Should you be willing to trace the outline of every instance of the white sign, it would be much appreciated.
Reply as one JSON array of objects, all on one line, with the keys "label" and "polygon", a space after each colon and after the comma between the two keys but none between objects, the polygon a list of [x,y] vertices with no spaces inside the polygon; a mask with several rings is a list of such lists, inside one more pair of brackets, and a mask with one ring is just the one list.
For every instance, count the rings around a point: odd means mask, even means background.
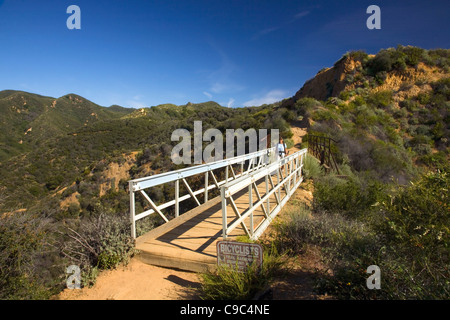
[{"label": "white sign", "polygon": [[247,267],[248,266],[254,263],[256,263],[258,267],[261,266],[263,258],[263,251],[262,246],[258,244],[237,242],[227,241],[218,241],[216,247],[217,245],[217,262],[219,266],[225,265],[231,268],[237,268],[239,272],[244,272]]}]

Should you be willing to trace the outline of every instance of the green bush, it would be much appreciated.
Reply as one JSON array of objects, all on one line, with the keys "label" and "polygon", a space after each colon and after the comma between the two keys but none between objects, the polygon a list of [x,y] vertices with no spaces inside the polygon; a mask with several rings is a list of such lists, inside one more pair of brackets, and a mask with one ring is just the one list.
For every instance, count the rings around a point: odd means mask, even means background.
[{"label": "green bush", "polygon": [[383,202],[382,208],[383,218],[373,227],[382,238],[386,249],[386,254],[392,263],[386,264],[385,268],[389,271],[384,273],[389,277],[386,281],[388,288],[387,296],[391,298],[412,299],[448,299],[450,295],[450,273],[448,267],[450,263],[448,254],[450,245],[450,218],[448,205],[450,202],[448,190],[450,180],[447,172],[437,172],[428,174],[407,186],[399,186],[390,199]]},{"label": "green bush", "polygon": [[316,210],[311,213],[306,209],[299,208],[290,212],[290,218],[276,227],[277,233],[276,244],[280,252],[285,252],[291,255],[303,254],[309,247],[314,246],[321,248],[322,263],[333,272],[331,276],[326,270],[317,270],[315,291],[320,294],[330,294],[342,299],[361,299],[363,293],[365,299],[373,294],[365,286],[366,273],[365,268],[370,265],[375,264],[374,259],[377,255],[378,248],[376,235],[362,222],[349,218],[337,213]]},{"label": "green bush", "polygon": [[350,97],[350,92],[345,90],[343,91],[341,91],[339,95],[339,98],[345,101],[347,101]]},{"label": "green bush", "polygon": [[80,266],[83,279],[89,279],[88,283],[83,283],[83,285],[88,285],[93,282],[92,275],[96,274],[97,270],[114,268],[120,263],[127,263],[131,257],[135,253],[134,244],[134,240],[131,235],[128,215],[122,214],[103,213],[96,217],[84,218],[76,230],[67,226],[68,239],[63,242],[61,251],[70,261],[70,263]]},{"label": "green bush", "polygon": [[386,50],[382,50],[373,58],[367,62],[367,68],[369,72],[369,75],[373,75],[374,76],[380,72],[385,71],[387,72],[391,70],[393,61],[392,60],[390,55]]},{"label": "green bush", "polygon": [[415,112],[419,110],[420,106],[418,102],[413,100],[405,99],[399,103],[400,107],[405,108],[406,108],[407,111],[411,112]]},{"label": "green bush", "polygon": [[433,50],[428,50],[428,55],[426,62],[428,65],[441,67],[442,68],[448,68],[449,65],[450,67],[450,56],[449,52],[450,50],[446,49],[437,49]]},{"label": "green bush", "polygon": [[44,285],[36,270],[37,263],[37,259],[46,248],[49,240],[47,234],[46,219],[30,215],[26,213],[13,213],[12,215],[0,217],[0,299],[48,299],[51,293]]},{"label": "green bush", "polygon": [[[316,291],[320,294],[328,293],[340,299],[442,299],[446,300],[450,297],[449,264],[450,217],[448,208],[449,198],[448,194],[449,178],[447,172],[437,172],[424,176],[411,184],[389,186],[388,193],[378,193],[378,201],[370,205],[368,200],[364,216],[342,215],[342,210],[333,210],[327,197],[324,204],[321,197],[314,198],[321,203],[311,213],[301,208],[292,211],[288,220],[277,227],[276,244],[280,252],[287,252],[294,255],[301,254],[311,245],[320,247],[324,264],[331,272],[325,270],[317,272]],[[369,265],[377,265],[381,271],[381,290],[369,290],[366,286],[367,275],[366,270]],[[354,183],[350,183],[350,191],[343,190],[346,184],[342,183],[332,194],[337,206],[342,206],[345,201],[339,198],[339,193],[351,202],[355,203],[353,195],[355,190]],[[331,207],[326,211],[322,209],[323,205]]]},{"label": "green bush", "polygon": [[410,46],[404,47],[399,45],[398,50],[405,54],[404,55],[405,63],[411,66],[417,66],[419,62],[424,61],[426,51],[424,49],[416,47]]},{"label": "green bush", "polygon": [[294,141],[290,138],[286,139],[285,142],[288,150],[289,149],[291,148],[294,147]]},{"label": "green bush", "polygon": [[385,108],[390,105],[393,101],[393,92],[390,90],[386,90],[384,91],[380,91],[372,94],[367,97],[367,102],[375,107]]},{"label": "green bush", "polygon": [[312,118],[316,121],[326,121],[337,120],[338,118],[337,113],[333,111],[329,110],[318,109],[313,113]]},{"label": "green bush", "polygon": [[115,252],[113,248],[111,249],[108,248],[103,251],[101,251],[99,255],[97,260],[98,268],[103,270],[108,269],[112,269],[116,267],[122,260],[122,257],[120,253]]},{"label": "green bush", "polygon": [[446,152],[440,151],[439,152],[430,154],[427,154],[419,158],[420,163],[422,163],[426,165],[426,166],[435,170],[445,171],[448,172],[450,168],[449,167],[448,156]]},{"label": "green bush", "polygon": [[312,211],[304,206],[299,206],[286,213],[288,217],[284,222],[275,225],[274,224],[277,236],[275,242],[278,252],[285,253],[292,255],[296,255],[304,252],[309,244],[320,245],[328,242],[329,230],[330,231],[326,224],[330,221],[325,219],[316,219],[311,217]]},{"label": "green bush", "polygon": [[312,156],[308,155],[305,158],[303,166],[303,170],[304,176],[307,179],[312,179],[317,178],[323,175],[323,170],[320,164],[317,159]]},{"label": "green bush", "polygon": [[384,207],[385,219],[382,224],[386,235],[389,241],[398,241],[413,247],[430,249],[430,253],[434,253],[438,254],[438,250],[448,248],[450,232],[450,218],[448,205],[450,201],[448,190],[450,180],[447,172],[438,172],[426,175],[416,182],[412,183],[408,186],[398,186],[399,190],[396,195],[391,196],[390,200],[384,202]]},{"label": "green bush", "polygon": [[383,72],[389,72],[393,70],[396,70],[401,72],[405,70],[407,66],[416,67],[419,62],[425,62],[430,60],[427,52],[423,49],[415,47],[409,46],[405,47],[403,46],[399,46],[396,48],[391,48],[382,50],[373,58],[369,60],[365,63],[366,70],[369,75],[374,76],[380,75]]},{"label": "green bush", "polygon": [[346,179],[337,178],[332,176],[325,176],[316,182],[314,193],[314,205],[317,210],[322,210],[342,213],[351,216],[358,216],[367,212],[371,206],[377,202],[384,192],[383,185],[375,180],[361,179],[350,177]]},{"label": "green bush", "polygon": [[320,102],[313,98],[306,97],[300,99],[295,103],[294,107],[298,115],[305,116],[309,116],[311,111],[317,107],[322,105],[321,102]]},{"label": "green bush", "polygon": [[345,56],[347,56],[355,60],[363,62],[367,60],[368,59],[368,55],[365,51],[361,50],[355,50],[357,51],[352,51],[348,52]]},{"label": "green bush", "polygon": [[373,110],[369,109],[367,106],[363,105],[358,107],[357,107],[355,111],[355,118],[354,123],[359,127],[363,129],[369,129],[376,124],[377,120],[377,118]]}]

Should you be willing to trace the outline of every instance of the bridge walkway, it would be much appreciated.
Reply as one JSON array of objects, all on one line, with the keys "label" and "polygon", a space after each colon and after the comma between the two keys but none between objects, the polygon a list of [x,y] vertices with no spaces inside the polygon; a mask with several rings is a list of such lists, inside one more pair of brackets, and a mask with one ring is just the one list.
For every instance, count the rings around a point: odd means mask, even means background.
[{"label": "bridge walkway", "polygon": [[[239,236],[247,236],[253,240],[257,240],[287,202],[303,180],[302,168],[308,149],[304,149],[282,158],[277,158],[275,148],[271,148],[240,156],[211,163],[133,180],[129,181],[130,199],[130,216],[132,236],[136,239],[136,247],[140,252],[138,256],[142,261],[154,265],[198,272],[217,267],[216,242],[223,239],[230,241],[237,240]],[[137,238],[136,229],[136,222],[152,214],[158,214],[166,223]],[[153,187],[174,183],[174,199],[157,205],[152,199],[152,193],[146,193]],[[188,199],[195,200],[197,207],[180,215],[180,202]],[[137,213],[136,196],[141,196],[149,205],[143,212]],[[208,192],[213,189],[220,190],[220,196],[209,200]],[[175,218],[170,220],[164,211],[174,206]],[[226,178],[218,183],[217,177],[220,169]],[[185,187],[184,192],[180,191],[180,185]],[[191,186],[196,180],[194,191]]]},{"label": "bridge walkway", "polygon": [[[136,248],[140,250],[139,259],[146,263],[154,265],[198,272],[214,269],[217,265],[216,246],[217,241],[222,240],[222,210],[221,197],[219,196],[156,228],[136,239]],[[249,192],[245,189],[237,193],[235,201],[237,208],[241,212],[248,208],[249,200]],[[232,241],[246,234],[242,227],[236,227],[226,239]],[[254,224],[259,224],[264,218],[263,208],[259,207],[253,212]],[[227,218],[230,223],[238,219],[232,209],[231,204],[227,206]],[[263,178],[257,183],[260,194],[265,194],[265,182]],[[276,207],[276,201],[274,193],[270,198],[270,207]],[[257,199],[256,191],[253,190],[252,199]],[[243,221],[249,226],[249,217]],[[285,196],[286,192],[282,189],[281,196]]]}]

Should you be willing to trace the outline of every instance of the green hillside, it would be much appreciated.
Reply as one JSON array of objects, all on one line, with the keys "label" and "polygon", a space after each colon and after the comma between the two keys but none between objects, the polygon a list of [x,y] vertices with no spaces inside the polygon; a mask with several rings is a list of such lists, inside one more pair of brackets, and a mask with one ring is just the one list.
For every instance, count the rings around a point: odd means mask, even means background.
[{"label": "green hillside", "polygon": [[72,131],[86,125],[101,121],[120,118],[134,110],[124,108],[118,109],[101,107],[75,94],[69,94],[57,99],[52,98],[19,91],[8,90],[0,92],[0,122],[2,126],[2,130],[0,134],[0,163],[25,151],[31,151],[35,148],[44,145],[46,140]]},{"label": "green hillside", "polygon": [[[178,128],[193,128],[194,121],[202,120],[204,128],[213,127],[224,130],[231,127],[247,129],[273,125],[268,113],[264,116],[252,117],[258,109],[253,108],[230,109],[211,102],[200,104],[189,104],[181,106],[165,105],[119,113],[96,105],[80,97],[73,95],[68,95],[56,100],[55,110],[42,112],[31,121],[26,123],[25,127],[34,127],[29,139],[22,143],[28,148],[22,155],[0,163],[0,172],[3,178],[0,184],[6,194],[15,194],[4,201],[0,206],[5,211],[34,207],[42,210],[42,201],[49,201],[53,203],[52,208],[57,206],[54,193],[77,182],[96,179],[101,173],[96,170],[97,166],[104,168],[111,162],[124,163],[125,155],[135,151],[145,155],[135,159],[136,163],[142,163],[149,160],[141,158],[148,156],[150,150],[160,154],[152,165],[152,169],[168,171],[173,167],[170,158],[171,133]],[[99,190],[100,181],[92,181],[94,192],[87,196],[95,203]],[[277,122],[277,126],[283,130],[289,130],[285,120]],[[128,177],[134,177],[142,168],[138,168]],[[53,100],[48,99],[43,102],[39,101],[42,105]]]}]

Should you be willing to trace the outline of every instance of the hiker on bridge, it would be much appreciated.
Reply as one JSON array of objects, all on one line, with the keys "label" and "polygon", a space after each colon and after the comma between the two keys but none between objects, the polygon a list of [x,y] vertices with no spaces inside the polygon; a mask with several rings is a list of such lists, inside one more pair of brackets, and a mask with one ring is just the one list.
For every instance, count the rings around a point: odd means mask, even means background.
[{"label": "hiker on bridge", "polygon": [[283,138],[280,137],[279,142],[277,145],[277,147],[279,158],[284,158],[287,154],[288,156],[289,151],[287,149],[286,142],[285,144]]},{"label": "hiker on bridge", "polygon": [[[279,155],[279,159],[283,158],[288,155],[289,151],[287,150],[287,146],[282,137],[280,137],[279,142],[277,145],[278,155]],[[281,166],[281,170],[284,170],[285,166],[283,166],[285,165]]]}]

